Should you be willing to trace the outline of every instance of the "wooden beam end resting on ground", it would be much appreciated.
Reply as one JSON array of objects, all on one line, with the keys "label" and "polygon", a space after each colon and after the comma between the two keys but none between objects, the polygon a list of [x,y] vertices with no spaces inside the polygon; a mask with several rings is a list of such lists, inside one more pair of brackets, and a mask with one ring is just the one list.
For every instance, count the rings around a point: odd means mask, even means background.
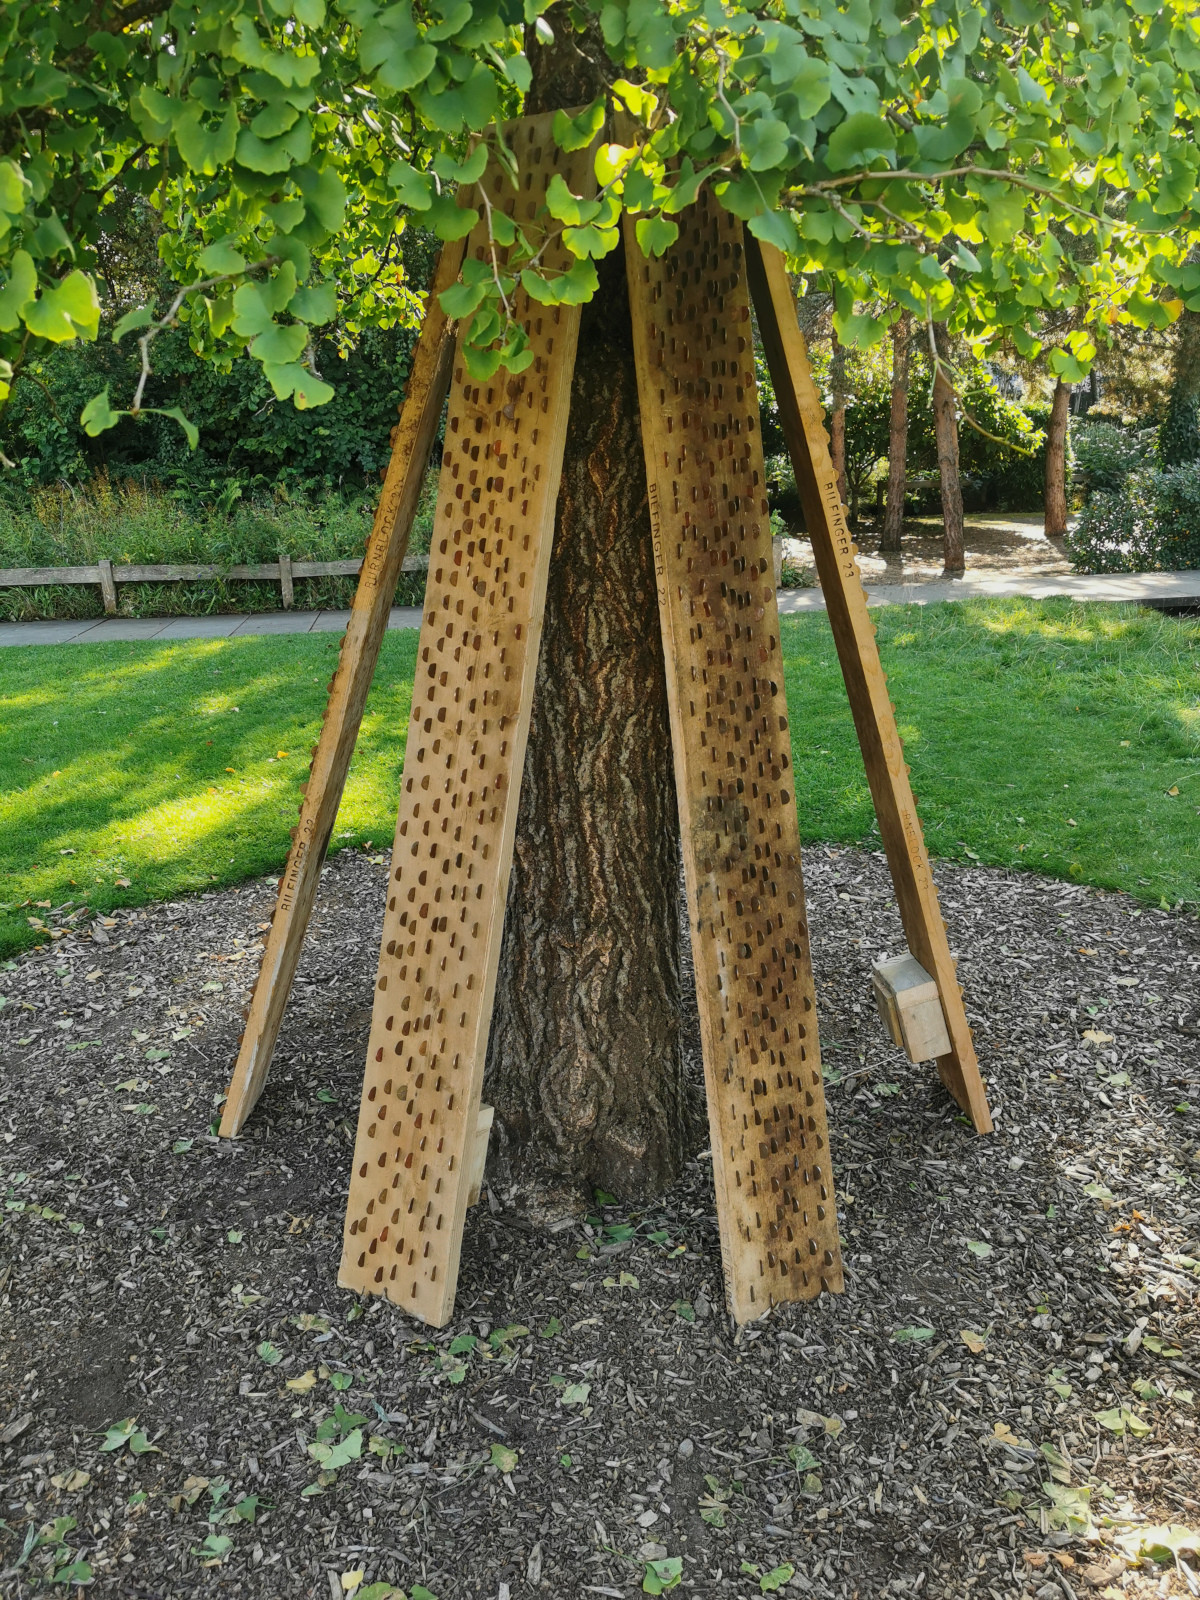
[{"label": "wooden beam end resting on ground", "polygon": [[481,1103],[476,1125],[474,1145],[471,1154],[471,1161],[467,1200],[467,1206],[474,1206],[480,1200],[485,1172],[488,1147],[494,1119],[494,1107]]}]

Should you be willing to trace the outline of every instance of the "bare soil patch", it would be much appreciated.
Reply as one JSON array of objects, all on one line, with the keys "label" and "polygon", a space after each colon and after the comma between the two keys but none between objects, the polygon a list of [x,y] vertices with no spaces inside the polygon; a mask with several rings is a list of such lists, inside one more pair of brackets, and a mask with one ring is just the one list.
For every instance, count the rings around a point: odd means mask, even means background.
[{"label": "bare soil patch", "polygon": [[[1071,574],[1073,570],[1062,540],[1045,537],[1043,514],[1039,513],[972,513],[965,519],[964,536],[965,571],[968,576],[992,575],[1012,578]],[[921,517],[905,522],[901,552],[882,552],[879,548],[879,525],[864,522],[854,530],[863,582],[868,587],[932,581],[942,576],[944,557],[943,527],[939,517]],[[785,552],[803,568],[811,569],[815,565],[810,542],[803,535],[788,539]]]},{"label": "bare soil patch", "polygon": [[429,1331],[380,1300],[362,1305],[335,1285],[343,1210],[386,874],[382,859],[344,852],[326,867],[318,912],[268,1092],[242,1141],[211,1136],[274,891],[266,883],[128,914],[62,938],[0,971],[0,1593],[24,1600],[78,1560],[93,1570],[92,1593],[148,1600],[221,1593],[262,1600],[343,1595],[343,1573],[453,1600],[641,1594],[646,1561],[682,1557],[681,1593],[758,1596],[762,1575],[793,1567],[784,1595],[1026,1598],[1188,1594],[1184,1568],[1128,1560],[1114,1541],[1145,1523],[1200,1524],[1196,1330],[1200,1275],[1197,1110],[1200,1099],[1200,928],[1117,896],[1021,875],[942,864],[937,873],[999,1131],[976,1139],[927,1068],[911,1069],[886,1042],[868,993],[871,958],[900,947],[899,920],[879,855],[814,849],[806,861],[848,1292],[735,1332],[724,1311],[709,1162],[701,1155],[660,1205],[636,1215],[589,1197],[547,1221],[493,1188],[469,1218],[454,1325]]}]

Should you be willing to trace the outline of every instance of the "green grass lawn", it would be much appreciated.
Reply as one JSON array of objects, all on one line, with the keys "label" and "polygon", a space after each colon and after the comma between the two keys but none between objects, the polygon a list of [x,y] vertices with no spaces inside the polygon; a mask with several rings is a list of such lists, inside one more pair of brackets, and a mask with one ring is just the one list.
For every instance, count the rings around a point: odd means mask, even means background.
[{"label": "green grass lawn", "polygon": [[[1129,892],[1158,903],[1200,903],[1200,622],[1126,608],[1005,600],[876,611],[880,642],[931,853],[1035,870]],[[69,901],[100,911],[230,883],[278,868],[284,857],[337,649],[336,635],[0,649],[0,952],[9,953],[46,938],[34,924]],[[805,840],[871,841],[874,819],[827,623],[817,614],[781,624],[801,826]],[[388,635],[333,842],[390,844],[416,653],[416,634]]]},{"label": "green grass lawn", "polygon": [[[872,614],[930,854],[1038,871],[1171,904],[1200,902],[1200,620],[1169,617],[1137,607],[1012,599],[879,609]],[[873,836],[874,816],[825,618],[785,620],[782,633],[802,838],[858,842]]]}]

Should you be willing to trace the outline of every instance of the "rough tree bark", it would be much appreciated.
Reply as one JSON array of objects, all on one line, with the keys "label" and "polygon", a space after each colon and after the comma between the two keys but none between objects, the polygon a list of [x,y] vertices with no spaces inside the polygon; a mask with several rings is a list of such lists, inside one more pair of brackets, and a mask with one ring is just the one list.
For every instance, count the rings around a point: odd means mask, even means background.
[{"label": "rough tree bark", "polygon": [[964,546],[964,518],[959,459],[958,427],[954,392],[942,364],[946,355],[944,330],[939,327],[936,332],[939,360],[936,369],[933,391],[933,406],[944,524],[944,575],[957,575],[963,573],[965,567]]},{"label": "rough tree bark", "polygon": [[[600,291],[583,312],[542,642],[488,1059],[485,1098],[497,1108],[492,1172],[538,1190],[562,1180],[596,1183],[630,1200],[657,1193],[679,1175],[695,1123],[683,1072],[678,900],[680,861],[668,713],[623,256],[619,251],[600,264]],[[526,113],[589,103],[599,91],[608,62],[596,40],[575,33],[564,21],[552,46],[527,45],[535,73]]]},{"label": "rough tree bark", "polygon": [[881,535],[881,551],[898,552],[901,548],[905,491],[908,418],[908,393],[910,362],[912,317],[906,310],[892,327],[893,350],[888,461],[889,465],[886,506]]},{"label": "rough tree bark", "polygon": [[846,468],[846,407],[845,378],[846,358],[844,349],[834,329],[831,333],[831,363],[830,374],[831,390],[830,435],[831,460],[837,479],[839,494],[844,506],[848,503]]},{"label": "rough tree bark", "polygon": [[1056,382],[1047,429],[1046,445],[1044,501],[1045,511],[1044,530],[1047,537],[1061,538],[1066,535],[1068,514],[1066,480],[1066,451],[1069,414],[1070,388],[1060,377]]},{"label": "rough tree bark", "polygon": [[1200,312],[1184,309],[1176,326],[1176,340],[1171,390],[1165,419],[1160,431],[1159,452],[1163,466],[1172,468],[1200,458]]}]

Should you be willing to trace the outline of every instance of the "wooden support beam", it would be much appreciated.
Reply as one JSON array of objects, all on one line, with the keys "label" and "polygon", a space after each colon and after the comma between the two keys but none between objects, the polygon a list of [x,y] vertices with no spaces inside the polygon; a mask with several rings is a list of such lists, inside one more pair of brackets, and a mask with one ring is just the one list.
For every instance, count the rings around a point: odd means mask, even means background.
[{"label": "wooden support beam", "polygon": [[980,1133],[991,1132],[992,1122],[939,906],[901,744],[843,506],[839,496],[820,404],[812,378],[784,258],[777,249],[746,236],[750,283],[763,344],[810,537],[908,945],[938,986],[951,1048],[936,1059],[941,1080]]},{"label": "wooden support beam", "polygon": [[311,914],[322,863],[333,828],[406,549],[407,542],[450,379],[454,346],[454,327],[440,307],[438,295],[458,279],[465,244],[444,245],[410,372],[407,392],[347,629],[343,641],[288,860],[280,880],[277,903],[221,1121],[220,1134],[231,1138],[241,1131],[263,1088]]},{"label": "wooden support beam", "polygon": [[117,599],[112,559],[101,558],[98,563],[98,572],[104,607],[106,614],[115,614],[117,610]]},{"label": "wooden support beam", "polygon": [[807,1299],[843,1286],[806,917],[741,225],[707,192],[681,217],[678,242],[656,261],[643,257],[628,218],[625,245],[683,852],[705,1069],[715,1186],[728,1304],[739,1324],[762,1315],[775,1303]]},{"label": "wooden support beam", "polygon": [[290,609],[293,604],[294,594],[292,561],[290,556],[281,551],[278,562],[282,604],[284,610]]}]

